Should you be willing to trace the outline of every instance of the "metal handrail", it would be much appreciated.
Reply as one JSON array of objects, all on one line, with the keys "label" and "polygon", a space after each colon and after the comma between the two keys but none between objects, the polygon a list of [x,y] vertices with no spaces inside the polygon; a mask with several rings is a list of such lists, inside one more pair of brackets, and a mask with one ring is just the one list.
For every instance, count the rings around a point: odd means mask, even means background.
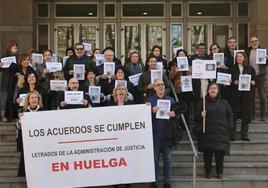
[{"label": "metal handrail", "polygon": [[[193,142],[193,140],[188,127],[183,113],[180,114],[180,115],[186,130],[187,134],[191,147],[193,154],[193,172],[192,187],[195,188],[196,188],[196,159],[198,156],[198,155],[197,151]],[[168,79],[170,87],[171,87],[174,97],[176,102],[178,103],[179,101],[174,88],[172,81],[169,79]]]}]

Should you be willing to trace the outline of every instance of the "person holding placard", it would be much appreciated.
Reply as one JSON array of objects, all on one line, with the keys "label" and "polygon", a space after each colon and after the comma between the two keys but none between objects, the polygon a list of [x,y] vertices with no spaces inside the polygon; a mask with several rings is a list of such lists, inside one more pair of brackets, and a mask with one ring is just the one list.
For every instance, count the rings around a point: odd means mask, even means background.
[{"label": "person holding placard", "polygon": [[[195,115],[196,125],[193,130],[194,134],[198,136],[198,151],[203,152],[203,156],[204,164],[205,168],[206,178],[210,179],[212,176],[212,158],[215,153],[216,171],[218,180],[223,178],[223,171],[224,155],[229,153],[230,149],[230,137],[233,130],[233,116],[231,108],[228,102],[220,97],[219,88],[216,83],[210,83],[207,89],[206,102],[205,100],[206,109],[207,110],[203,111],[202,103],[199,104],[197,112]],[[205,118],[206,124],[206,131],[207,132],[203,133],[202,129],[203,118]]]},{"label": "person holding placard", "polygon": [[[166,95],[164,82],[158,79],[153,83],[153,87],[156,93],[150,96],[147,101],[151,104],[152,108],[152,114],[153,136],[154,148],[155,170],[155,176],[156,182],[153,183],[151,187],[156,188],[158,187],[159,175],[159,164],[160,152],[164,153],[163,154],[164,174],[164,188],[170,188],[171,186],[170,182],[171,174],[171,153],[172,147],[174,143],[167,139],[168,128],[170,128],[169,119],[176,116],[175,110],[174,112],[175,100],[171,97]],[[160,106],[157,106],[159,100],[161,100],[169,105],[165,107],[167,109],[161,111],[159,116],[164,116],[170,118],[168,119],[164,118],[158,119],[157,113],[159,115]]]},{"label": "person holding placard", "polygon": [[[172,82],[174,86],[175,91],[179,100],[181,100],[186,103],[187,107],[187,109],[184,115],[187,122],[189,121],[191,103],[193,99],[193,94],[192,90],[186,92],[182,90],[182,76],[190,76],[191,68],[191,61],[187,54],[187,52],[183,49],[178,49],[176,53],[176,57],[170,62],[169,63],[169,68],[170,70],[169,75]],[[190,67],[188,71],[180,71],[182,70],[178,69],[177,62],[177,57],[185,57],[189,60],[188,61]],[[192,79],[189,80],[189,85],[193,86],[192,85]]]},{"label": "person holding placard", "polygon": [[129,61],[124,64],[124,66],[126,73],[126,77],[128,77],[136,74],[143,73],[145,69],[144,65],[140,57],[140,56],[139,52],[135,51],[134,51],[130,54]]},{"label": "person holding placard", "polygon": [[22,103],[23,98],[23,94],[27,94],[30,91],[36,90],[42,97],[42,103],[44,103],[44,99],[45,93],[42,87],[41,88],[37,79],[37,76],[35,72],[29,72],[31,73],[27,73],[25,77],[26,78],[23,84],[23,87],[18,90],[16,101],[19,111],[24,105],[23,101]]},{"label": "person holding placard", "polygon": [[41,111],[43,110],[42,99],[41,95],[35,90],[31,91],[29,91],[26,96],[24,105],[20,114],[19,115],[19,121],[17,122],[18,136],[17,141],[18,147],[21,152],[20,160],[19,165],[18,171],[17,175],[20,177],[25,177],[25,171],[24,156],[22,139],[21,122],[20,117],[23,116],[23,113],[28,112],[34,112]]},{"label": "person holding placard", "polygon": [[[151,57],[150,55],[147,61],[148,66],[148,70],[143,73],[142,74],[139,79],[138,87],[138,91],[139,91],[142,96],[143,94],[144,100],[142,101],[146,101],[150,96],[150,95],[154,93],[153,84],[151,77],[152,71],[156,70],[156,66],[157,62],[156,57],[152,55]],[[170,91],[168,81],[166,76],[162,71],[162,79],[165,85],[166,90],[164,91],[168,94]]]},{"label": "person holding placard", "polygon": [[[73,97],[67,99],[72,100],[76,102],[70,103],[67,101],[65,93],[67,91],[61,91],[58,93],[57,100],[57,105],[59,109],[64,109],[83,108],[87,108],[92,106],[92,103],[88,95],[84,94],[84,92],[83,91],[79,92],[79,83],[77,79],[73,78],[71,78],[68,82],[68,91],[72,91],[74,95],[69,97]],[[69,95],[72,95],[72,92],[68,92],[71,94]]]},{"label": "person holding placard", "polygon": [[16,80],[17,78],[15,74],[16,74],[17,70],[17,64],[19,55],[18,52],[19,47],[16,41],[12,40],[8,43],[6,54],[2,55],[1,58],[12,57],[13,55],[16,59],[16,62],[11,63],[11,64],[8,68],[4,68],[4,64],[0,62],[0,97],[1,95],[0,102],[0,110],[1,120],[4,122],[10,121],[14,118],[16,118],[16,112],[15,114],[16,109],[13,103],[13,98],[15,90]]},{"label": "person holding placard", "polygon": [[[234,128],[231,140],[236,140],[236,121],[239,117],[237,116],[240,114],[242,120],[241,125],[241,139],[245,141],[251,141],[248,137],[248,123],[250,122],[251,108],[252,90],[255,84],[255,72],[254,68],[249,65],[248,62],[247,56],[246,54],[242,52],[238,52],[236,55],[236,60],[235,65],[231,68],[232,82],[231,86],[232,88],[231,104],[234,116]],[[238,87],[241,80],[239,80],[240,75],[250,75],[251,77],[251,81],[250,79],[248,85],[252,85],[251,86],[249,91],[239,91],[239,87]]]},{"label": "person holding placard", "polygon": [[234,37],[230,37],[227,42],[226,47],[224,50],[225,62],[225,66],[229,68],[231,68],[234,64],[234,51],[236,50],[237,46],[237,42],[235,38]]},{"label": "person holding placard", "polygon": [[[260,47],[258,38],[256,36],[252,36],[250,39],[250,47],[246,49],[245,48],[245,53],[246,53],[249,60],[249,64],[253,67],[256,73],[255,82],[256,80],[256,88],[258,92],[258,95],[260,99],[260,117],[261,121],[264,121],[265,119],[266,108],[265,91],[266,73],[267,73],[266,69],[268,56],[267,57],[265,53],[265,64],[259,64],[257,60],[258,57],[257,56],[258,49],[262,48]],[[253,87],[253,93],[251,101],[252,113],[252,119],[255,119],[255,90]]]},{"label": "person holding placard", "polygon": [[[151,53],[148,55],[150,56],[152,55],[156,57],[156,61],[158,62],[162,62],[163,70],[167,71],[168,67],[168,64],[166,59],[164,57],[163,59],[162,52],[162,47],[158,45],[154,45],[151,50]],[[147,71],[149,67],[148,66],[146,63],[145,70]]]},{"label": "person holding placard", "polygon": [[80,89],[82,89],[83,84],[83,80],[84,82],[86,76],[85,74],[89,69],[93,70],[95,67],[94,63],[90,57],[85,54],[84,46],[83,43],[76,43],[75,46],[75,54],[67,59],[65,64],[63,68],[64,75],[66,80],[68,80],[73,77],[74,77],[74,65],[83,65],[84,67],[85,73],[84,71],[83,79],[79,80]]},{"label": "person holding placard", "polygon": [[118,67],[115,71],[115,80],[113,80],[109,83],[107,85],[107,81],[105,85],[101,84],[102,89],[103,87],[104,96],[105,94],[108,101],[111,98],[108,96],[113,94],[113,92],[114,88],[121,83],[123,84],[120,84],[127,88],[128,92],[128,100],[133,101],[135,100],[137,91],[135,89],[132,83],[128,81],[125,77],[125,71],[123,67]]}]

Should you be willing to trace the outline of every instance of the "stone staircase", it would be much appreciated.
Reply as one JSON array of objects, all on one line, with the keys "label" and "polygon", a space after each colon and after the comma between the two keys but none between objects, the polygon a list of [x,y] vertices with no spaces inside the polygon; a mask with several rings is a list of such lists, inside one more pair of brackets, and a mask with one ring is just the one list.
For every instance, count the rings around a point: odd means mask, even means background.
[{"label": "stone staircase", "polygon": [[[197,172],[197,188],[234,188],[232,187],[241,188],[267,188],[268,186],[268,122],[254,121],[250,124],[249,130],[250,142],[238,141],[232,142],[230,155],[225,156],[224,171],[224,178],[221,180],[215,178],[209,179],[204,178],[203,157],[201,153],[199,155],[196,168]],[[15,136],[16,128],[14,123],[0,123],[0,188],[27,188],[25,178],[20,178],[16,177],[19,161],[20,154],[16,151],[16,140]],[[189,142],[185,135],[185,137],[173,152],[173,161],[172,165],[173,169],[172,184],[173,188],[192,188],[192,162],[193,158]],[[149,185],[141,184],[136,184],[130,188],[142,188],[149,187]],[[238,126],[238,132],[240,129],[238,124]]]}]

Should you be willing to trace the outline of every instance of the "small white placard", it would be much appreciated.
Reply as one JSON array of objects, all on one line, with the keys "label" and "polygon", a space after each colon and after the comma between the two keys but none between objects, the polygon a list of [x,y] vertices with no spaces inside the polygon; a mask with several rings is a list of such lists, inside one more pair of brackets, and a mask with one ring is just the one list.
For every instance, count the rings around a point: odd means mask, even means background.
[{"label": "small white placard", "polygon": [[100,66],[100,65],[104,64],[105,59],[104,58],[104,54],[95,54],[96,62],[96,66]]},{"label": "small white placard", "polygon": [[156,69],[161,70],[163,70],[163,62],[157,62],[156,67]]},{"label": "small white placard", "polygon": [[192,84],[192,76],[181,76],[181,88],[182,92],[188,92],[193,91]]},{"label": "small white placard", "polygon": [[177,68],[181,71],[188,71],[189,70],[189,66],[188,59],[187,57],[177,57]]},{"label": "small white placard", "polygon": [[256,64],[266,64],[267,50],[265,49],[257,49],[256,54]]},{"label": "small white placard", "polygon": [[166,100],[158,99],[157,101],[157,105],[158,109],[156,113],[156,119],[170,119],[169,114],[168,116],[168,112],[170,112],[170,109],[171,105],[170,100]]},{"label": "small white placard", "polygon": [[32,56],[32,64],[34,65],[38,64],[42,64],[43,62],[43,55],[41,54],[33,53]]},{"label": "small white placard", "polygon": [[67,81],[65,80],[50,80],[50,90],[55,91],[65,91],[67,87]]},{"label": "small white placard", "polygon": [[183,49],[183,47],[176,47],[178,48],[174,48],[173,51],[174,55],[176,55],[178,50]]},{"label": "small white placard", "polygon": [[1,58],[1,63],[3,63],[2,69],[3,68],[9,68],[12,63],[18,63],[16,61],[16,57],[15,56],[11,56],[9,57]]},{"label": "small white placard", "polygon": [[58,62],[46,62],[46,68],[50,71],[48,72],[53,72],[62,71],[62,64]]},{"label": "small white placard", "polygon": [[65,91],[64,101],[68,104],[83,104],[83,91]]},{"label": "small white placard", "polygon": [[58,62],[58,58],[57,54],[52,54],[51,62]]},{"label": "small white placard", "polygon": [[100,99],[101,87],[99,86],[89,86],[89,90],[88,91],[90,98],[93,104],[94,103],[100,103]]},{"label": "small white placard", "polygon": [[114,75],[115,69],[115,63],[113,62],[104,62],[104,74],[108,75],[109,76]]},{"label": "small white placard", "polygon": [[192,78],[195,79],[216,79],[216,61],[214,60],[194,60],[192,64]]},{"label": "small white placard", "polygon": [[232,81],[231,78],[231,74],[224,73],[218,72],[217,75],[217,81],[216,82],[217,84],[230,85],[231,81]]},{"label": "small white placard", "polygon": [[127,81],[123,80],[115,80],[115,88],[120,85],[125,86],[123,87],[127,88]]},{"label": "small white placard", "polygon": [[133,83],[134,86],[138,86],[139,79],[142,73],[138,73],[140,74],[134,74],[136,75],[129,76],[129,80],[132,84]]},{"label": "small white placard", "polygon": [[91,51],[92,47],[91,43],[83,43],[84,47],[84,50],[87,51]]},{"label": "small white placard", "polygon": [[240,74],[239,79],[239,83],[238,90],[241,91],[250,91],[251,85],[251,75],[244,74]]},{"label": "small white placard", "polygon": [[224,65],[224,53],[214,53],[213,56],[213,60],[215,60],[217,65],[217,67],[222,67],[220,66]]},{"label": "small white placard", "polygon": [[85,65],[81,64],[74,64],[74,78],[78,79],[79,80],[84,80],[85,78]]},{"label": "small white placard", "polygon": [[154,84],[155,80],[159,80],[157,79],[163,80],[163,75],[162,70],[151,70],[151,83]]},{"label": "small white placard", "polygon": [[26,100],[27,93],[25,94],[19,94],[19,99],[20,97],[21,101],[19,104],[20,107],[23,107],[25,103],[25,98]]}]

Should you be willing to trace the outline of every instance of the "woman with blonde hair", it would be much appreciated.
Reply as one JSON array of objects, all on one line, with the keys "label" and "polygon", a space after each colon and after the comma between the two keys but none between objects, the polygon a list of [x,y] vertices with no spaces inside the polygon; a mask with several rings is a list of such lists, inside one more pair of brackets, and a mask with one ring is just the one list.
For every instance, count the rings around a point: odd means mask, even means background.
[{"label": "woman with blonde hair", "polygon": [[18,176],[21,177],[25,177],[25,171],[24,156],[23,149],[22,136],[21,125],[21,121],[20,117],[22,117],[24,112],[34,112],[41,111],[43,110],[42,97],[39,93],[38,91],[34,90],[33,91],[29,91],[26,96],[24,105],[22,109],[22,111],[19,115],[19,120],[17,123],[18,135],[17,140],[18,150],[21,151],[20,164],[19,162]]}]

